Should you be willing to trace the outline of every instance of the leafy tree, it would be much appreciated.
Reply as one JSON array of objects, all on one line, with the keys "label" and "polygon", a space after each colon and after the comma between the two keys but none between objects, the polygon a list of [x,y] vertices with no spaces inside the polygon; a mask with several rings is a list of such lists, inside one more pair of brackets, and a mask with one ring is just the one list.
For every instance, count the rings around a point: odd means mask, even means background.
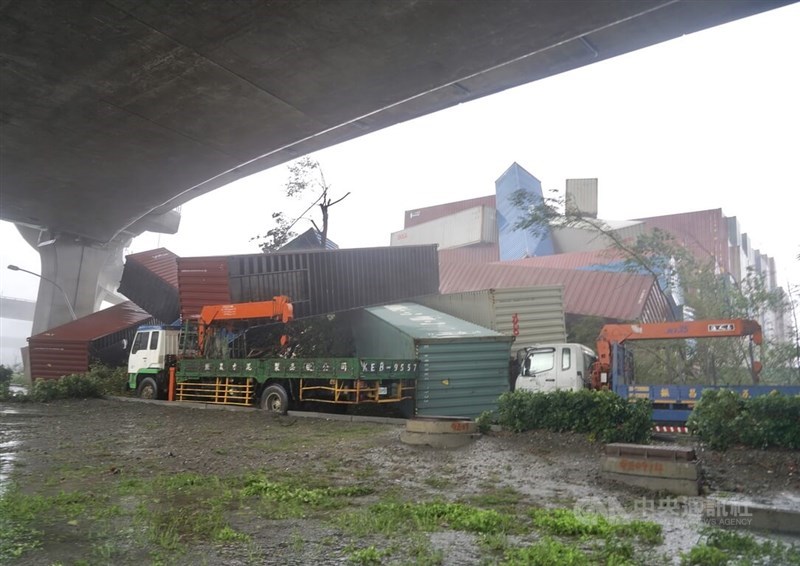
[{"label": "leafy tree", "polygon": [[4,365],[0,364],[0,385],[2,385],[10,382],[12,378],[14,373],[13,369]]},{"label": "leafy tree", "polygon": [[11,368],[0,364],[0,400],[8,400],[11,395],[10,392],[10,385],[14,372]]},{"label": "leafy tree", "polygon": [[265,235],[261,236],[257,236],[251,240],[259,241],[259,245],[264,253],[269,253],[277,251],[292,239],[298,235],[291,229],[295,222],[291,222],[285,217],[284,212],[274,212],[271,216],[275,223],[274,227],[267,231]]},{"label": "leafy tree", "polygon": [[602,317],[590,316],[582,316],[573,318],[571,317],[567,320],[568,326],[567,341],[570,343],[576,343],[581,344],[593,350],[596,348],[596,344],[597,338],[602,328],[608,321]]},{"label": "leafy tree", "polygon": [[[318,161],[306,156],[288,166],[289,178],[284,186],[285,196],[293,198],[300,198],[310,193],[314,196],[314,200],[302,214],[291,221],[281,212],[276,212],[271,215],[276,225],[263,236],[257,236],[251,239],[258,241],[263,252],[268,253],[276,251],[297,235],[292,229],[299,220],[306,218],[320,234],[320,248],[326,248],[329,223],[329,209],[349,196],[350,192],[336,199],[330,196],[332,187],[326,179],[322,167]],[[321,212],[321,228],[314,219],[305,216],[314,206],[318,206]]]},{"label": "leafy tree", "polygon": [[[761,319],[767,313],[786,313],[790,305],[781,289],[768,290],[763,276],[750,269],[740,283],[734,282],[729,275],[719,273],[713,256],[698,257],[676,241],[668,232],[656,229],[641,235],[632,241],[623,239],[601,220],[583,216],[578,209],[558,196],[541,197],[522,190],[512,194],[512,202],[527,212],[514,226],[540,236],[555,228],[576,228],[594,232],[607,242],[609,256],[620,259],[625,271],[652,275],[683,296],[685,304],[694,311],[696,319],[733,318]],[[644,351],[645,355],[637,355],[637,374],[649,376],[651,382],[710,382],[739,383],[748,378],[750,371],[742,371],[751,360],[751,347],[741,340],[713,340],[675,341],[636,343],[637,351]],[[784,366],[792,365],[792,358],[786,355],[786,349],[778,348],[775,353],[784,352],[780,362],[771,355],[772,361]],[[579,328],[576,333],[582,334],[586,328]]]}]

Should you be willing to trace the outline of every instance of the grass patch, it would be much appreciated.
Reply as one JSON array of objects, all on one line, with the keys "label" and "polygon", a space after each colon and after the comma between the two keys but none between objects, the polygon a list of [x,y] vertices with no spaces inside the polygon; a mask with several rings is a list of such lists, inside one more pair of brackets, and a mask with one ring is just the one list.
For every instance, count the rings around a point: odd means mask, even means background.
[{"label": "grass patch", "polygon": [[31,550],[42,547],[47,530],[63,528],[63,525],[77,526],[79,521],[87,521],[105,519],[116,514],[121,510],[115,506],[108,506],[106,498],[75,492],[64,492],[51,496],[25,494],[14,486],[10,486],[0,499],[0,560],[19,557]]},{"label": "grass patch", "polygon": [[540,541],[527,547],[510,549],[505,552],[503,560],[499,563],[503,566],[550,566],[554,565],[569,566],[587,566],[591,563],[588,555],[579,549],[550,538],[545,538]]},{"label": "grass patch", "polygon": [[[252,546],[250,534],[236,530],[227,519],[234,513],[245,513],[254,518],[258,515],[293,517],[302,517],[314,512],[342,508],[350,499],[372,493],[374,489],[361,486],[305,486],[292,482],[271,481],[264,474],[230,478],[188,473],[158,476],[152,479],[114,477],[114,481],[102,482],[83,492],[63,492],[52,496],[26,494],[12,487],[0,499],[0,564],[52,544],[63,544],[72,532],[89,533],[87,540],[70,538],[72,547],[86,546],[82,550],[90,561],[113,562],[112,558],[132,553],[147,555],[152,563],[170,563],[199,543]],[[296,543],[303,544],[298,535]]]},{"label": "grass patch", "polygon": [[535,508],[528,511],[534,526],[552,535],[575,537],[586,537],[605,538],[613,536],[635,538],[641,542],[653,545],[661,543],[663,539],[662,528],[659,524],[647,521],[636,520],[630,521],[611,521],[602,515],[590,513],[577,513],[569,509],[553,509]]},{"label": "grass patch", "polygon": [[469,532],[492,534],[512,532],[515,523],[512,517],[493,510],[486,510],[459,503],[431,502],[416,503],[382,502],[373,505],[366,509],[345,515],[340,520],[340,526],[356,535],[364,535],[380,533],[389,536],[414,532],[432,532],[446,529]]},{"label": "grass patch", "polygon": [[383,558],[389,555],[390,551],[377,549],[374,545],[368,547],[351,551],[348,557],[349,562],[353,564],[364,565],[378,565],[382,563]]},{"label": "grass patch", "polygon": [[478,543],[485,551],[495,554],[502,554],[511,547],[507,535],[502,533],[497,534],[492,533],[490,534],[481,534],[478,539]]},{"label": "grass patch", "polygon": [[448,478],[442,477],[428,477],[423,480],[426,485],[435,489],[442,490],[446,489],[452,486],[453,484],[452,480]]},{"label": "grass patch", "polygon": [[337,509],[348,505],[348,499],[368,495],[374,492],[373,488],[362,486],[332,487],[309,487],[287,483],[277,482],[269,479],[264,475],[254,475],[247,478],[241,491],[241,495],[245,497],[258,497],[262,503],[262,514],[269,518],[278,519],[296,517],[306,517],[311,511]]},{"label": "grass patch", "polygon": [[481,507],[497,508],[503,510],[512,511],[525,497],[518,491],[512,487],[508,486],[498,488],[492,488],[487,490],[483,493],[469,498],[469,503]]},{"label": "grass patch", "polygon": [[707,529],[704,533],[705,541],[697,545],[688,552],[681,554],[681,565],[714,566],[723,566],[730,563],[741,564],[779,564],[789,566],[800,566],[800,550],[793,545],[787,545],[777,541],[758,542],[752,535],[717,529]]}]

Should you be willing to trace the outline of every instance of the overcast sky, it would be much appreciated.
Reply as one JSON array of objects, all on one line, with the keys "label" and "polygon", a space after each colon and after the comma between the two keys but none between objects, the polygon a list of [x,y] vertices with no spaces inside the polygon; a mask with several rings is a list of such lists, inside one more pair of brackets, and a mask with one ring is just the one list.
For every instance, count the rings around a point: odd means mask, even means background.
[{"label": "overcast sky", "polygon": [[[331,209],[330,238],[343,247],[388,245],[390,232],[402,229],[404,210],[494,193],[494,181],[515,161],[542,181],[544,189],[563,192],[566,178],[598,177],[599,181],[599,216],[612,220],[721,208],[726,216],[736,216],[758,249],[776,258],[780,283],[800,284],[800,197],[798,193],[800,154],[800,87],[798,30],[800,26],[799,3],[516,88],[403,124],[316,153],[336,196],[351,190],[351,196]],[[214,191],[183,206],[181,230],[174,236],[143,235],[135,240],[131,252],[163,246],[182,256],[246,253],[259,251],[250,238],[267,230],[273,210],[299,211],[308,203],[290,202],[281,194],[287,167],[280,166]],[[38,258],[8,223],[0,223],[0,261],[39,271]],[[35,299],[36,278],[0,269],[0,295]],[[298,232],[310,226],[301,221]]]}]

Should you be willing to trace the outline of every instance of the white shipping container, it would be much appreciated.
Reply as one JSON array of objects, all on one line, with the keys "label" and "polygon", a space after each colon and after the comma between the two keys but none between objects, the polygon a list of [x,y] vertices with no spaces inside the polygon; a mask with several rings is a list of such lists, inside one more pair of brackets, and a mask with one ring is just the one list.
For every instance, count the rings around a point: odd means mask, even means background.
[{"label": "white shipping container", "polygon": [[566,333],[563,303],[563,286],[544,286],[486,290],[419,297],[414,301],[434,309],[510,336],[515,336],[512,352],[524,347],[539,343],[559,343],[566,342]]},{"label": "white shipping container", "polygon": [[454,248],[483,243],[494,243],[497,238],[496,213],[494,207],[478,206],[408,228],[391,234],[391,246],[438,244],[440,249]]},{"label": "white shipping container", "polygon": [[[565,253],[587,251],[594,251],[606,249],[614,245],[614,240],[592,227],[565,227],[552,229],[552,235],[554,244],[558,253]],[[625,241],[635,241],[637,237],[645,232],[645,223],[638,221],[605,221],[606,228],[615,234],[615,238]]]},{"label": "white shipping container", "polygon": [[597,218],[598,206],[598,178],[588,178],[584,179],[566,179],[566,200],[569,205],[582,212],[582,215],[586,217]]}]

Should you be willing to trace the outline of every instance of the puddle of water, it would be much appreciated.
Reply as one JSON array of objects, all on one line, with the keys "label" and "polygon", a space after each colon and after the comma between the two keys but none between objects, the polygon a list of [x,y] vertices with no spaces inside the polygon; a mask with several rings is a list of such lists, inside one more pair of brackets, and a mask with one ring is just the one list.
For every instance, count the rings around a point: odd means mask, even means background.
[{"label": "puddle of water", "polygon": [[18,440],[10,440],[12,441],[0,442],[0,452],[8,452],[18,446],[21,442]]},{"label": "puddle of water", "polygon": [[761,495],[743,496],[743,494],[719,492],[713,498],[722,502],[736,504],[745,506],[750,505],[756,505],[785,510],[800,512],[800,494],[787,492],[765,495]]},{"label": "puddle of water", "polygon": [[16,459],[16,453],[12,452],[7,452],[9,453],[0,454],[0,498],[4,495],[7,490],[10,483],[11,470]]},{"label": "puddle of water", "polygon": [[16,451],[21,444],[21,440],[8,440],[0,443],[0,498],[6,493],[11,480],[11,473],[17,456]]}]

